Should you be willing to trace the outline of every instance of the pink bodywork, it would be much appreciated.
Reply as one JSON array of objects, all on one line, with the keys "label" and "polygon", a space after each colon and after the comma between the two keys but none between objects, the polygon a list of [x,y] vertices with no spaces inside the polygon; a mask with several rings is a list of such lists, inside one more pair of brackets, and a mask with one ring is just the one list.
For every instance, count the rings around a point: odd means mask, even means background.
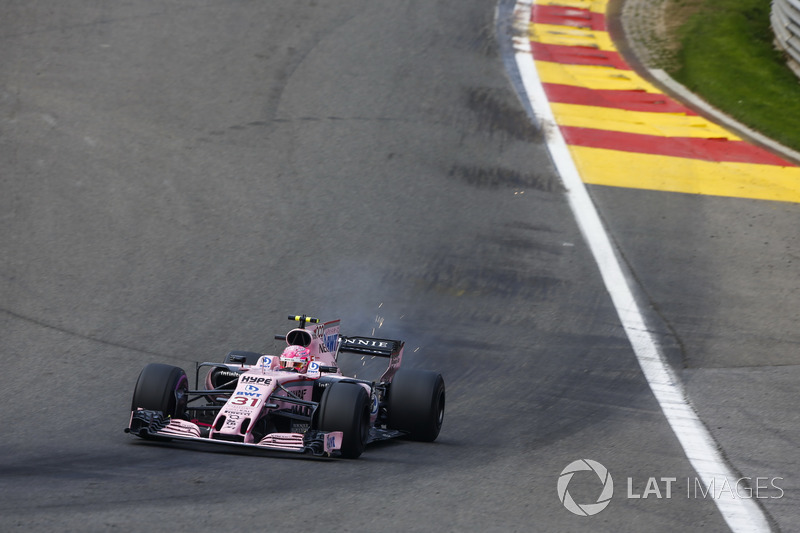
[{"label": "pink bodywork", "polygon": [[[304,445],[302,433],[272,433],[255,443],[251,430],[264,408],[278,409],[293,406],[288,403],[275,401],[273,394],[286,395],[278,389],[286,389],[300,399],[311,400],[314,381],[321,377],[320,367],[336,367],[335,352],[339,337],[340,321],[337,320],[290,331],[287,335],[287,345],[291,344],[290,340],[309,348],[312,359],[305,374],[281,370],[279,355],[263,355],[255,365],[229,365],[245,371],[240,377],[234,393],[229,398],[216,417],[209,435],[211,439],[225,440],[226,436],[244,436],[244,443],[268,448],[285,449],[302,449]],[[325,452],[341,448],[342,432],[331,432],[325,440]],[[326,375],[342,375],[338,370],[334,373],[326,373]],[[209,373],[207,386],[211,388]]]},{"label": "pink bodywork", "polygon": [[[305,327],[291,330],[286,336],[287,345],[301,345],[309,348],[312,359],[305,374],[281,369],[279,355],[262,355],[255,365],[226,364],[231,370],[244,371],[239,377],[235,390],[230,395],[216,416],[207,437],[202,437],[202,431],[197,424],[182,419],[171,419],[158,433],[162,435],[190,439],[209,440],[276,450],[300,451],[304,449],[304,433],[270,433],[256,443],[251,431],[265,410],[282,409],[311,409],[304,406],[281,401],[279,396],[286,396],[288,391],[298,399],[311,401],[315,381],[323,376],[345,379],[337,365],[337,351],[340,346],[340,320],[319,324],[310,324]],[[345,340],[343,344],[365,349],[387,349],[389,340],[354,338]],[[339,430],[325,433],[323,448],[325,453],[329,454],[341,448],[343,435]],[[403,351],[401,342],[398,352],[392,354],[388,367],[381,377],[381,381],[390,381],[400,366]],[[374,423],[378,414],[378,399],[368,383],[360,383],[370,396],[373,405],[370,423]],[[213,390],[210,371],[206,377],[206,389]],[[219,399],[227,398],[221,395]]]}]

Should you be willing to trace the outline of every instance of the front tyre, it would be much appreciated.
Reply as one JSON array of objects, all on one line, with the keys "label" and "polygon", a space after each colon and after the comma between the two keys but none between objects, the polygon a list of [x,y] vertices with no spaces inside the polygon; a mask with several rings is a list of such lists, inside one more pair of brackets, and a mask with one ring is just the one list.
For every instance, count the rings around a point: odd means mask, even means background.
[{"label": "front tyre", "polygon": [[432,442],[438,437],[443,423],[445,404],[445,383],[440,373],[416,369],[399,369],[395,375],[390,386],[388,398],[388,426],[392,429],[400,430],[408,433],[408,438],[419,441]]},{"label": "front tyre", "polygon": [[181,368],[169,365],[152,363],[145,366],[138,378],[133,395],[131,410],[135,411],[139,409],[158,411],[169,417],[176,418],[184,418],[187,404],[188,379],[185,373]]},{"label": "front tyre", "polygon": [[353,383],[336,382],[331,384],[322,395],[317,413],[317,426],[320,431],[341,431],[343,435],[343,440],[340,452],[342,457],[354,459],[359,457],[364,450],[368,439],[370,426],[370,407],[369,396],[363,386]]}]

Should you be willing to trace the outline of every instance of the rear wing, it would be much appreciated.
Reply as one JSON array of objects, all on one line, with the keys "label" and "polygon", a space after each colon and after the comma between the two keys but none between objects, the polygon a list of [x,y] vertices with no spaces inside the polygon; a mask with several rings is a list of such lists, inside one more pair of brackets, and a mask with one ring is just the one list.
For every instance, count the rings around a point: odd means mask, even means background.
[{"label": "rear wing", "polygon": [[340,336],[339,341],[340,341],[337,355],[344,352],[365,355],[389,358],[390,360],[388,367],[379,380],[385,382],[390,381],[399,367],[400,367],[404,345],[403,341],[365,337],[350,337]]},{"label": "rear wing", "polygon": [[347,337],[341,336],[340,352],[346,352],[383,357],[391,357],[401,351],[404,345],[403,341],[392,340],[367,337]]}]

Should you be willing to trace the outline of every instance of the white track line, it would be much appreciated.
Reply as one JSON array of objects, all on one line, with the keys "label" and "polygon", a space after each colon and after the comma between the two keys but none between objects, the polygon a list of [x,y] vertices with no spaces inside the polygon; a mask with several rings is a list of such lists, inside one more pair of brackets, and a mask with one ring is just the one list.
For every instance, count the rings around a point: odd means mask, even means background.
[{"label": "white track line", "polygon": [[[739,478],[726,463],[716,443],[688,401],[682,384],[666,360],[654,334],[650,332],[623,267],[576,167],[553,116],[533,60],[529,35],[529,28],[532,0],[517,0],[514,12],[514,54],[526,95],[546,136],[549,151],[564,184],[571,209],[599,267],[602,277],[646,379],[666,418],[684,450],[691,464],[706,487],[731,486]],[[767,532],[771,529],[761,508],[751,499],[731,497],[728,492],[713,500],[731,530],[735,532]]]}]

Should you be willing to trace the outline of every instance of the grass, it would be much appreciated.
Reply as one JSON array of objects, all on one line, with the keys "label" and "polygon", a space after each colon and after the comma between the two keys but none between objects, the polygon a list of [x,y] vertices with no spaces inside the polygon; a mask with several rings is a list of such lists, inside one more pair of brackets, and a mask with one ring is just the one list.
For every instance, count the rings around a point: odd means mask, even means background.
[{"label": "grass", "polygon": [[[694,5],[690,16],[675,30],[680,46],[676,64],[668,70],[671,76],[714,106],[752,128],[789,147],[800,151],[800,83],[797,77],[787,66],[782,52],[775,49],[769,20],[770,4],[764,0],[690,0]],[[674,0],[673,7],[684,9],[689,0]]]}]

